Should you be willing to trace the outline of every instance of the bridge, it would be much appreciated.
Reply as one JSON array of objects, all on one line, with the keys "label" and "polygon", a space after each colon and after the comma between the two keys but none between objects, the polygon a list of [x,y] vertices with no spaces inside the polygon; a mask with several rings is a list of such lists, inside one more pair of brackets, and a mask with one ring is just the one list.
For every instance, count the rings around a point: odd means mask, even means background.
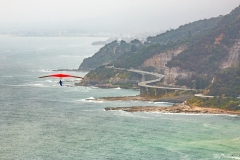
[{"label": "bridge", "polygon": [[[113,66],[112,68],[120,70],[126,70],[128,71],[137,73],[142,74],[142,81],[137,84],[140,86],[140,94],[145,94],[149,95],[149,90],[150,88],[154,89],[155,93],[155,96],[157,96],[159,91],[159,89],[164,90],[194,90],[196,89],[191,89],[183,87],[177,87],[165,86],[161,86],[151,85],[152,83],[156,83],[161,81],[164,76],[165,75],[161,74],[150,72],[134,69],[115,68]],[[145,75],[152,75],[156,77],[157,77],[157,79],[146,81],[145,79]]]}]

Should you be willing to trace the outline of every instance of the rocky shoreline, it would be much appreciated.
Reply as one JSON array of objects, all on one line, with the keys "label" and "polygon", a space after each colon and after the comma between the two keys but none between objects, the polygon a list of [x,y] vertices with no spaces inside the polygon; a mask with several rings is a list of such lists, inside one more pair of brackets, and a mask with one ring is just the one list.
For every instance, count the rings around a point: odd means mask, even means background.
[{"label": "rocky shoreline", "polygon": [[165,98],[161,98],[146,96],[138,95],[136,96],[129,96],[113,97],[103,97],[95,99],[95,100],[100,101],[115,101],[119,100],[130,101],[128,100],[137,101],[145,101],[160,102],[177,103],[182,103],[186,101],[192,97],[194,97],[190,95],[186,95],[171,97]]},{"label": "rocky shoreline", "polygon": [[128,112],[153,112],[170,113],[176,113],[195,114],[229,114],[236,115],[240,116],[240,112],[236,111],[228,111],[216,108],[206,108],[202,107],[190,106],[183,104],[177,104],[172,106],[166,107],[147,106],[141,106],[123,107],[117,107],[113,108],[109,107],[110,108],[105,108],[106,111],[120,110]]},{"label": "rocky shoreline", "polygon": [[154,98],[142,96],[123,96],[119,97],[103,97],[95,99],[97,101],[122,101],[120,100],[125,101],[156,101],[157,99],[158,98]]},{"label": "rocky shoreline", "polygon": [[[240,116],[240,111],[229,111],[217,108],[202,107],[192,106],[187,105],[183,102],[184,103],[177,103],[172,106],[165,106],[167,107],[159,106],[161,107],[155,106],[142,106],[122,107],[111,107],[105,108],[106,111],[123,110],[121,111],[132,112],[152,112],[171,113],[176,113],[195,114],[227,114],[236,115]],[[126,100],[147,101],[159,101],[158,99],[149,97],[135,96],[127,96],[123,97],[107,97],[95,99],[95,100],[100,101],[109,101]]]}]

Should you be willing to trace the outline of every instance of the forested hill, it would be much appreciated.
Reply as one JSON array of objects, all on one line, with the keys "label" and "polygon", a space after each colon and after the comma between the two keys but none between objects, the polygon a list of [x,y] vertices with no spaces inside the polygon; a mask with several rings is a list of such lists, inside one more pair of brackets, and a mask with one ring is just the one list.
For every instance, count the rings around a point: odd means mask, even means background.
[{"label": "forested hill", "polygon": [[147,40],[148,43],[156,43],[165,44],[171,41],[174,42],[180,40],[188,39],[192,37],[193,36],[204,34],[209,32],[212,28],[216,27],[221,20],[222,20],[223,16],[219,16],[219,17],[201,20],[190,23],[183,25],[176,29],[171,29],[171,30],[153,37],[148,37]]},{"label": "forested hill", "polygon": [[165,52],[172,49],[175,49],[182,45],[186,45],[186,42],[179,41],[174,43],[172,42],[165,45],[157,44],[153,44],[146,46],[137,52],[131,53],[125,53],[111,63],[109,64],[116,67],[117,68],[137,68],[147,59],[158,53]]},{"label": "forested hill", "polygon": [[240,65],[239,65],[236,67],[228,68],[216,74],[215,81],[208,87],[209,93],[208,93],[209,95],[222,96],[233,97],[235,98],[240,95]]},{"label": "forested hill", "polygon": [[[202,20],[201,20],[181,26],[177,29],[168,31],[162,34],[158,35],[154,37],[149,37],[147,43],[146,41],[143,45],[139,40],[134,40],[129,43],[127,43],[123,41],[120,42],[114,41],[108,44],[107,44],[91,57],[84,59],[82,63],[79,68],[81,70],[90,70],[94,69],[99,66],[110,63],[112,61],[117,59],[123,55],[123,54],[128,57],[130,55],[135,55],[140,52],[142,53],[140,54],[146,54],[142,52],[148,52],[148,49],[152,50],[152,49],[156,51],[156,47],[158,51],[159,49],[158,43],[159,44],[164,45],[169,42],[171,43],[176,41],[179,40],[179,41],[190,40],[197,35],[203,34],[207,33],[210,29],[214,28],[217,24],[222,18],[220,15],[220,17]],[[137,62],[134,64],[139,64],[140,61],[143,61],[143,59],[148,57],[149,56],[144,56],[140,59],[136,59]],[[165,48],[164,46],[160,46],[160,51],[162,47]],[[157,42],[157,45],[153,45],[156,44]]]},{"label": "forested hill", "polygon": [[[239,65],[236,69],[236,65],[240,63],[239,62],[238,57],[239,57],[240,39],[240,6],[235,9],[229,14],[223,17],[223,19],[219,22],[218,26],[213,29],[209,34],[204,37],[199,41],[191,45],[188,49],[184,51],[180,54],[172,59],[167,65],[169,68],[176,67],[180,67],[180,68],[194,73],[190,79],[184,80],[178,79],[177,82],[178,85],[184,85],[190,87],[195,87],[201,89],[209,88],[209,94],[217,96],[223,95],[230,96],[235,96],[240,94],[239,85]],[[228,64],[224,68],[224,63]]]},{"label": "forested hill", "polygon": [[122,54],[130,52],[134,52],[143,47],[143,44],[138,40],[134,40],[129,43],[127,43],[124,41],[117,42],[116,40],[112,42],[108,44],[107,44],[103,47],[96,53],[91,57],[84,59],[82,63],[79,68],[81,70],[91,70],[97,68],[98,66],[105,65],[111,62],[121,56]]},{"label": "forested hill", "polygon": [[240,7],[237,8],[227,15],[223,17],[223,18],[219,23],[217,27],[216,27],[208,34],[195,43],[189,46],[187,50],[184,51],[180,54],[172,59],[167,65],[169,67],[179,67],[189,71],[193,71],[198,74],[205,74],[210,75],[220,71],[220,67],[223,62],[228,58],[230,52],[231,54],[231,49],[233,45],[237,43],[237,42],[240,37],[239,30],[240,32]]},{"label": "forested hill", "polygon": [[[239,62],[238,58],[240,54],[240,6],[227,15],[191,23],[152,38],[147,39],[151,41],[144,44],[138,42],[140,47],[132,47],[134,46],[127,43],[112,42],[116,46],[129,46],[128,50],[122,52],[117,56],[108,60],[107,63],[112,66],[120,68],[140,68],[147,63],[151,67],[158,69],[160,63],[164,62],[164,68],[160,70],[163,74],[166,70],[166,74],[164,78],[164,84],[172,84],[180,86],[185,86],[189,88],[208,90],[208,93],[212,95],[220,95],[233,96],[240,95],[239,84],[240,83],[239,78]],[[167,41],[160,40],[161,36],[165,37]],[[167,37],[172,37],[172,39],[178,39],[176,42]],[[104,52],[100,59],[105,59]],[[181,50],[175,55],[175,50]],[[171,81],[165,80],[171,77]],[[189,31],[189,27],[194,29]],[[98,65],[103,64],[101,61]],[[184,27],[186,31],[182,31]],[[107,48],[107,45],[103,48]],[[169,59],[166,62],[165,59]],[[99,74],[96,71],[95,74]],[[229,78],[224,78],[226,76]]]}]

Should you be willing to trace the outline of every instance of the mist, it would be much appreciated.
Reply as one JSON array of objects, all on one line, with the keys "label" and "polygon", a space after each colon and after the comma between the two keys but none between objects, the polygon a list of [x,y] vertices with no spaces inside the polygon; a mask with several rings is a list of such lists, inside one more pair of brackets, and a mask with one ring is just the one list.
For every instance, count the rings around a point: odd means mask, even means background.
[{"label": "mist", "polygon": [[20,0],[0,0],[0,32],[17,31],[65,31],[89,33],[104,32],[112,32],[110,33],[118,32],[127,33],[155,31],[158,32],[165,30],[176,28],[181,25],[198,20],[224,15],[229,13],[240,4],[239,0],[191,0],[141,0],[91,0]]}]

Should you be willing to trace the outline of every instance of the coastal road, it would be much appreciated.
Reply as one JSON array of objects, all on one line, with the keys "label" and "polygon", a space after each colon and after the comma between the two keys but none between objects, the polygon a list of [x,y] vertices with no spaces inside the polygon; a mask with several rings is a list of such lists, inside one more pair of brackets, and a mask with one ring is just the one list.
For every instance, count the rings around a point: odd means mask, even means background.
[{"label": "coastal road", "polygon": [[129,70],[127,71],[138,73],[144,75],[142,76],[147,75],[152,75],[156,77],[157,77],[157,79],[146,81],[139,82],[138,85],[142,87],[149,88],[159,89],[174,90],[194,90],[196,89],[192,89],[181,87],[177,87],[163,86],[149,85],[152,83],[160,82],[161,80],[164,76],[165,75],[161,74],[150,72],[140,70],[132,69],[116,68],[112,67],[115,69],[122,70]]}]

